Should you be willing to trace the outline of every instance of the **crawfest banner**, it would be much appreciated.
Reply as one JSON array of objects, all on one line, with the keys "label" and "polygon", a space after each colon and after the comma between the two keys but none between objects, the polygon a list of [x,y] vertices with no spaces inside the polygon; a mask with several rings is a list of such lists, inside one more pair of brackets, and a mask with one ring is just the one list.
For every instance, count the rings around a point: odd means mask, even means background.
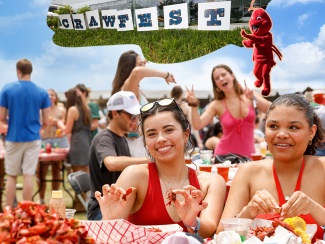
[{"label": "crawfest banner", "polygon": [[[150,31],[159,30],[157,7],[152,7],[150,8],[136,9],[133,17],[131,9],[116,11],[118,10],[101,10],[101,18],[98,10],[89,11],[84,14],[69,14],[59,15],[60,27],[62,29],[73,30],[82,30],[99,28],[110,29],[115,29],[118,31],[130,31],[135,29],[134,20],[136,24],[137,31]],[[231,1],[218,2],[198,3],[198,30],[230,30],[230,23]],[[188,3],[187,3],[164,6],[163,10],[164,18],[164,29],[185,29],[189,27],[189,22]]]}]

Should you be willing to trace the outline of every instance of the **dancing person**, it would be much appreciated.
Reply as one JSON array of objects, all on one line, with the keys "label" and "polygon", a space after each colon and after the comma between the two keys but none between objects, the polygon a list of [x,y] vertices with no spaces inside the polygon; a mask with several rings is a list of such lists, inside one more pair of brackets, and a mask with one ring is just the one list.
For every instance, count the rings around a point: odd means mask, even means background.
[{"label": "dancing person", "polygon": [[66,109],[67,107],[67,113],[65,133],[70,137],[70,148],[68,156],[68,161],[71,165],[73,172],[82,171],[89,173],[89,151],[91,140],[90,130],[91,124],[91,114],[86,102],[82,101],[81,96],[78,96],[76,88],[72,88],[65,92],[67,100]]},{"label": "dancing person", "polygon": [[212,121],[216,115],[222,124],[223,134],[214,154],[218,154],[222,155],[230,153],[234,153],[249,157],[255,152],[254,141],[254,127],[256,115],[254,109],[255,103],[259,111],[266,112],[271,103],[259,94],[247,88],[243,89],[237,80],[233,72],[228,66],[222,64],[213,67],[211,76],[214,95],[214,99],[207,107],[201,116],[199,114],[197,110],[198,102],[195,96],[193,86],[191,90],[187,89],[187,96],[186,96],[189,106],[192,106],[192,122],[194,129],[201,129]]},{"label": "dancing person", "polygon": [[90,159],[89,163],[91,183],[91,199],[88,204],[87,218],[90,220],[101,220],[102,216],[98,202],[95,196],[95,191],[101,191],[103,184],[112,184],[116,182],[121,173],[127,166],[135,164],[142,164],[149,163],[148,158],[141,158],[131,157],[130,151],[124,135],[137,123],[137,118],[140,113],[140,106],[133,92],[125,91],[120,91],[111,96],[107,104],[108,116],[110,120],[108,126],[97,134],[91,143],[90,152]]},{"label": "dancing person", "polygon": [[[41,129],[41,136],[43,145],[50,144],[52,148],[58,147],[59,148],[68,148],[69,146],[68,140],[65,131],[65,125],[66,109],[58,106],[59,99],[57,94],[54,89],[48,89],[48,94],[51,101],[51,105],[49,113],[49,124]],[[37,174],[39,189],[40,189],[39,196],[39,201],[41,204],[45,204],[45,199],[44,201],[46,186],[46,182],[43,182],[41,187],[40,185],[41,175],[44,181],[45,180],[49,165],[51,165],[52,179],[54,180],[52,183],[52,190],[58,190],[60,186],[59,180],[61,177],[61,172],[62,162],[55,161],[53,162],[43,163],[42,168],[38,163],[37,170]]]},{"label": "dancing person", "polygon": [[6,189],[6,206],[13,206],[16,195],[16,188],[17,176],[23,174],[23,190],[22,194],[23,200],[32,200],[33,190],[33,180],[38,162],[39,153],[41,148],[41,138],[40,134],[41,124],[40,114],[42,114],[42,125],[45,126],[49,124],[49,114],[51,103],[47,91],[38,86],[31,81],[31,74],[33,69],[32,64],[28,59],[21,59],[16,64],[16,69],[18,81],[9,83],[3,86],[0,96],[0,120],[2,125],[7,123],[8,127],[5,146],[5,171],[7,176]]},{"label": "dancing person", "polygon": [[[136,96],[141,106],[142,105],[148,102],[146,99],[140,88],[140,83],[144,78],[153,77],[159,77],[165,79],[167,84],[174,83],[176,82],[172,73],[166,72],[156,70],[151,68],[145,67],[147,61],[140,58],[142,57],[134,51],[130,50],[123,53],[120,57],[118,63],[117,69],[112,84],[112,95],[121,90],[133,92]],[[137,124],[134,124],[134,128],[127,133],[127,140],[130,150],[131,156],[136,157],[145,157],[145,149],[142,142],[142,137],[139,133],[137,129]]]},{"label": "dancing person", "polygon": [[[212,237],[217,227],[223,209],[226,193],[226,185],[221,175],[198,171],[186,166],[185,155],[193,150],[193,145],[190,139],[190,124],[174,99],[164,99],[142,106],[141,111],[141,129],[144,135],[144,141],[148,151],[147,155],[152,163],[128,166],[122,173],[115,184],[102,186],[102,192],[96,191],[95,196],[100,205],[104,220],[124,218],[137,225],[151,225],[172,224],[176,223],[182,226],[184,231],[195,232],[204,238]],[[123,195],[129,187],[134,187],[132,192],[123,200]],[[151,211],[154,205],[155,211]]]},{"label": "dancing person", "polygon": [[148,77],[159,77],[165,79],[167,84],[174,83],[176,82],[172,73],[166,72],[156,70],[145,66],[146,64],[146,60],[142,60],[140,55],[133,51],[134,50],[130,50],[123,53],[120,57],[118,63],[117,69],[112,84],[112,95],[121,90],[133,92],[136,96],[141,105],[142,104],[142,100],[141,96],[140,85],[141,80]]},{"label": "dancing person", "polygon": [[[316,147],[320,145],[323,138],[323,130],[321,122],[313,110],[312,106],[303,96],[295,94],[287,94],[281,96],[274,101],[266,114],[265,123],[265,137],[269,151],[273,154],[273,159],[268,158],[260,161],[246,163],[241,166],[235,176],[231,186],[222,218],[229,218],[235,216],[241,218],[264,218],[268,219],[273,217],[272,212],[280,206],[282,210],[280,214],[280,219],[290,217],[299,216],[304,219],[307,224],[318,224],[318,228],[315,237],[321,239],[323,238],[324,231],[321,226],[325,226],[325,190],[325,158],[314,156]],[[217,230],[222,231],[221,224]]]}]

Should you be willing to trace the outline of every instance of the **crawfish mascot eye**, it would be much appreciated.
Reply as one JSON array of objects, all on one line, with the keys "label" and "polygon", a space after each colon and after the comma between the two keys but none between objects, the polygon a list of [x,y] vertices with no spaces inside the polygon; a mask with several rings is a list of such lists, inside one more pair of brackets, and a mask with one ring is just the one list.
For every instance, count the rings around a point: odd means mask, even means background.
[{"label": "crawfish mascot eye", "polygon": [[281,61],[282,55],[278,49],[273,43],[273,39],[272,34],[270,31],[272,27],[272,21],[270,17],[264,9],[260,8],[253,8],[254,0],[253,0],[249,9],[250,10],[254,10],[251,16],[249,23],[250,30],[252,34],[247,34],[243,28],[241,31],[241,35],[244,39],[242,42],[245,47],[249,48],[253,48],[254,75],[257,79],[254,83],[256,87],[261,87],[263,84],[262,95],[267,96],[270,94],[271,88],[270,74],[272,67],[276,64],[274,60],[273,53],[274,51]]}]

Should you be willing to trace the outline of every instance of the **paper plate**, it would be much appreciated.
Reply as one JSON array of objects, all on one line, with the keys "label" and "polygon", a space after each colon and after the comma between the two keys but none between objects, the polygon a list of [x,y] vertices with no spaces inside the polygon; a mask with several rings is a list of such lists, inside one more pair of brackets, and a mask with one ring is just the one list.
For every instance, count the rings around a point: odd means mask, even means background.
[{"label": "paper plate", "polygon": [[[176,232],[183,231],[183,228],[177,224],[165,225],[158,225],[138,226],[131,223],[126,220],[122,219],[117,220],[97,221],[87,221],[81,220],[80,222],[85,226],[88,231],[88,236],[90,236],[98,243],[160,243],[168,236],[173,234]],[[149,229],[153,229],[151,228],[159,229],[161,232],[154,232]]]}]

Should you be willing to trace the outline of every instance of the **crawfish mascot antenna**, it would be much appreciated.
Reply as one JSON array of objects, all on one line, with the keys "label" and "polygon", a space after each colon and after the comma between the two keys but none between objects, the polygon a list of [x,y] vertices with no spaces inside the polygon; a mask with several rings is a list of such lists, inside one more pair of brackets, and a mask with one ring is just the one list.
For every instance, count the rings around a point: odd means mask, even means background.
[{"label": "crawfish mascot antenna", "polygon": [[243,28],[241,31],[241,35],[244,39],[242,42],[245,47],[249,48],[253,48],[253,56],[254,68],[253,73],[257,79],[254,83],[256,87],[261,87],[263,84],[262,95],[267,96],[270,94],[271,88],[270,74],[272,67],[276,64],[274,60],[273,53],[274,51],[281,61],[282,55],[278,48],[273,44],[273,39],[272,34],[270,31],[272,27],[272,21],[270,17],[267,13],[263,8],[257,8],[253,7],[255,0],[252,0],[250,6],[249,11],[254,10],[249,21],[249,27],[252,34],[247,34]]}]

